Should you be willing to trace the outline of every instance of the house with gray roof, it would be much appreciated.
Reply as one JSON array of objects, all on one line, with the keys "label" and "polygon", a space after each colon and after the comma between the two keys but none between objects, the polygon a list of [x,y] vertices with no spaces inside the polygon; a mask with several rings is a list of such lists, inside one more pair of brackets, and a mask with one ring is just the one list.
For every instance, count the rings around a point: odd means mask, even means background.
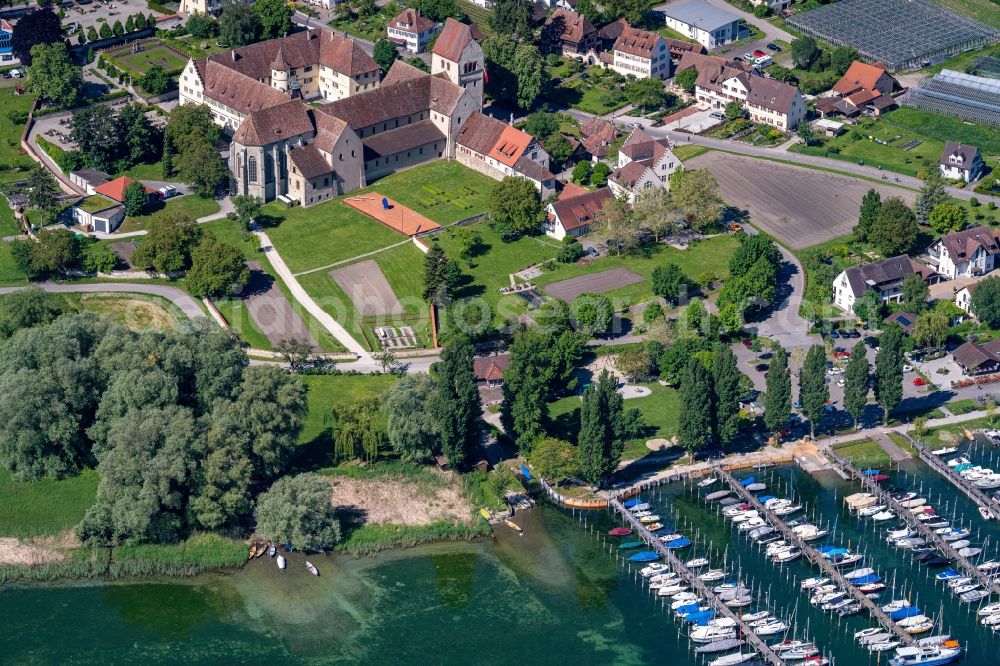
[{"label": "house with gray roof", "polygon": [[942,176],[947,179],[954,180],[961,180],[965,182],[971,182],[977,180],[982,174],[985,164],[977,147],[948,140],[945,145],[943,153],[939,163]]},{"label": "house with gray roof", "polygon": [[708,50],[738,40],[740,31],[741,18],[734,13],[707,3],[703,0],[684,0],[680,2],[672,3],[663,10],[667,27],[695,40]]},{"label": "house with gray roof", "polygon": [[849,313],[853,313],[856,301],[869,291],[875,291],[883,303],[902,302],[902,284],[904,279],[911,274],[919,275],[929,284],[934,284],[940,281],[940,276],[931,268],[912,259],[905,254],[878,262],[850,267],[837,276],[833,284],[834,304]]}]

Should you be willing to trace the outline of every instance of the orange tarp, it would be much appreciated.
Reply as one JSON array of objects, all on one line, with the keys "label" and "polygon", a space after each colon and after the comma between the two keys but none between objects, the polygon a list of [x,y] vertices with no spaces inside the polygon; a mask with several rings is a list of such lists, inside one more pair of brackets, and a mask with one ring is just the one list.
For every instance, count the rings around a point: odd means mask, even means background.
[{"label": "orange tarp", "polygon": [[[366,194],[345,198],[343,203],[375,219],[390,228],[405,235],[410,236],[439,228],[439,224],[405,206],[376,192],[371,192]],[[384,209],[382,202],[383,198],[387,198],[390,208]]]}]

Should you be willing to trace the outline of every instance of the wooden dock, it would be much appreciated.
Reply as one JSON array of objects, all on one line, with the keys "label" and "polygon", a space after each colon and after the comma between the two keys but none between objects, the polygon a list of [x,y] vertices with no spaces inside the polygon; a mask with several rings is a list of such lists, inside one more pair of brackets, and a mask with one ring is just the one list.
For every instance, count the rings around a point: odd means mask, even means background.
[{"label": "wooden dock", "polygon": [[918,457],[930,467],[941,474],[959,490],[980,507],[991,508],[991,500],[987,494],[970,482],[953,471],[940,457],[933,454],[923,445],[904,434],[909,442],[918,452]]},{"label": "wooden dock", "polygon": [[907,645],[915,645],[915,639],[901,628],[872,600],[847,580],[839,570],[826,558],[791,530],[783,520],[768,509],[728,471],[717,467],[716,472],[727,482],[731,489],[741,496],[746,503],[751,505],[767,520],[770,525],[781,532],[787,542],[794,543],[811,563],[819,567],[825,575],[835,582],[865,608],[884,627],[898,637],[901,642]]},{"label": "wooden dock", "polygon": [[917,519],[916,515],[893,498],[878,484],[855,467],[847,460],[832,452],[827,453],[835,463],[842,468],[854,479],[860,482],[865,490],[878,498],[878,503],[888,505],[899,518],[920,535],[929,545],[933,545],[940,553],[954,561],[954,567],[960,570],[966,576],[976,580],[992,593],[1000,595],[1000,583],[993,580],[985,573],[981,571],[969,560],[958,552],[952,545],[924,523]]},{"label": "wooden dock", "polygon": [[679,558],[648,530],[646,526],[633,516],[618,499],[610,499],[609,506],[619,513],[640,538],[650,547],[657,551],[670,566],[672,570],[676,572],[690,584],[692,588],[704,597],[709,605],[722,615],[737,622],[741,637],[747,641],[764,661],[773,666],[785,666],[785,663],[774,650],[745,623],[737,613],[723,603],[707,584],[690,571]]}]

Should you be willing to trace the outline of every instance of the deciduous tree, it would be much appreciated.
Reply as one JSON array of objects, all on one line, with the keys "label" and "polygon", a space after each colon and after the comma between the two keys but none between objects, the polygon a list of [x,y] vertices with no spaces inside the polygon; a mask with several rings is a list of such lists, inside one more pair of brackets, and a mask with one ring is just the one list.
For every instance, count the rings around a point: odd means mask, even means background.
[{"label": "deciduous tree", "polygon": [[739,430],[740,422],[740,410],[739,399],[742,393],[741,385],[745,376],[739,371],[736,357],[728,345],[717,343],[714,350],[712,374],[713,400],[715,431],[721,444],[727,445],[733,442]]},{"label": "deciduous tree", "polygon": [[404,460],[421,461],[429,460],[440,447],[440,429],[433,410],[433,405],[438,389],[436,381],[426,374],[410,374],[403,378],[384,395],[384,408],[387,418],[387,435],[389,444]]},{"label": "deciduous tree", "polygon": [[625,85],[625,96],[631,104],[647,112],[655,111],[664,105],[667,97],[663,82],[659,77],[640,78]]},{"label": "deciduous tree", "polygon": [[140,182],[134,181],[125,188],[124,195],[124,206],[126,215],[131,216],[139,215],[147,205],[147,193],[144,185]]},{"label": "deciduous tree", "polygon": [[398,52],[394,43],[385,38],[381,37],[376,40],[373,49],[373,58],[382,70],[383,74],[387,73],[398,57]]},{"label": "deciduous tree", "polygon": [[791,41],[791,52],[793,61],[796,67],[800,69],[809,69],[812,64],[820,56],[820,50],[813,37],[805,36]]},{"label": "deciduous tree", "polygon": [[799,399],[803,406],[802,410],[810,422],[810,434],[815,439],[815,430],[817,425],[821,423],[826,404],[829,399],[829,390],[826,383],[826,358],[824,348],[820,345],[814,345],[809,348],[803,365],[799,372]]},{"label": "deciduous tree", "polygon": [[694,229],[702,231],[713,226],[721,221],[724,208],[724,203],[719,193],[718,182],[708,169],[695,169],[677,172],[672,182],[671,191],[672,198],[678,209],[688,216]]},{"label": "deciduous tree", "polygon": [[31,63],[28,69],[28,90],[38,97],[46,97],[56,104],[69,106],[75,102],[83,85],[83,78],[79,68],[73,64],[66,43],[61,40],[50,44],[40,43],[31,48]]},{"label": "deciduous tree", "polygon": [[221,242],[211,233],[205,233],[191,253],[191,267],[185,279],[186,286],[193,295],[200,297],[220,296],[230,294],[236,287],[246,285],[250,278],[250,271],[241,252],[234,246]]},{"label": "deciduous tree", "polygon": [[257,15],[250,7],[239,0],[227,0],[224,5],[219,20],[219,32],[222,43],[231,48],[236,48],[250,44],[258,40],[261,29],[260,21]]},{"label": "deciduous tree", "polygon": [[940,347],[944,345],[950,333],[950,324],[949,317],[942,312],[932,310],[920,314],[916,321],[911,335],[917,348],[934,347]]},{"label": "deciduous tree", "polygon": [[883,202],[869,234],[869,239],[879,252],[888,257],[908,252],[914,246],[918,233],[917,221],[912,210],[898,197],[892,197]]},{"label": "deciduous tree", "polygon": [[532,182],[524,178],[508,176],[495,185],[490,193],[489,202],[492,226],[506,243],[524,235],[538,234],[543,217],[543,209],[538,191]]},{"label": "deciduous tree", "polygon": [[976,317],[983,323],[993,329],[1000,329],[1000,278],[991,275],[978,283],[973,290],[971,296],[971,308]]},{"label": "deciduous tree", "polygon": [[902,401],[903,330],[896,324],[887,324],[884,329],[879,339],[880,348],[875,360],[875,396],[883,411],[883,422],[888,422],[888,413]]},{"label": "deciduous tree", "polygon": [[251,6],[251,10],[256,16],[261,28],[260,33],[261,39],[270,39],[282,37],[288,34],[291,29],[291,19],[293,12],[292,7],[283,0],[256,0]]},{"label": "deciduous tree", "polygon": [[690,283],[678,265],[671,262],[667,263],[654,269],[651,275],[653,293],[665,299],[671,305],[679,304],[687,300]]},{"label": "deciduous tree", "polygon": [[923,277],[917,274],[911,274],[904,277],[901,288],[904,309],[914,314],[920,314],[927,306],[927,301],[929,297],[929,288]]},{"label": "deciduous tree", "polygon": [[145,74],[140,77],[137,82],[140,88],[153,95],[159,95],[165,93],[174,86],[174,82],[164,69],[158,65],[154,65],[147,70]]},{"label": "deciduous tree", "polygon": [[533,444],[543,433],[543,426],[548,416],[547,399],[550,385],[556,372],[546,349],[543,345],[547,342],[547,336],[541,332],[528,329],[517,334],[510,347],[510,359],[508,367],[504,372],[503,399],[501,406],[501,421],[507,435],[513,439],[522,453],[529,453]]},{"label": "deciduous tree", "polygon": [[928,220],[931,227],[941,235],[954,231],[962,230],[966,225],[968,216],[967,210],[957,205],[949,204],[939,204],[934,207],[929,216]]},{"label": "deciduous tree", "polygon": [[572,311],[575,328],[589,338],[604,335],[610,331],[613,318],[613,307],[609,298],[603,295],[588,293],[577,296],[572,305]]},{"label": "deciduous tree", "polygon": [[10,44],[14,56],[20,60],[23,65],[28,66],[32,64],[32,48],[39,44],[49,44],[62,43],[64,39],[60,20],[50,7],[42,7],[19,18],[14,25]]},{"label": "deciduous tree", "polygon": [[695,83],[697,79],[697,69],[694,67],[689,67],[676,74],[674,80],[674,84],[689,93],[693,93],[695,90]]},{"label": "deciduous tree", "polygon": [[587,387],[584,392],[581,413],[581,425],[578,443],[578,460],[581,473],[584,479],[595,485],[602,485],[617,467],[623,450],[624,442],[621,436],[620,427],[623,411],[623,399],[617,388],[614,378],[605,370],[600,375],[595,383]]},{"label": "deciduous tree", "polygon": [[202,233],[194,220],[187,213],[163,212],[152,217],[146,226],[148,232],[139,241],[131,260],[133,265],[145,268],[153,268],[162,273],[177,272],[190,266],[192,252]]},{"label": "deciduous tree", "polygon": [[856,49],[848,46],[840,46],[834,48],[830,53],[830,60],[831,68],[835,71],[838,76],[843,76],[847,71],[853,62],[861,59]]},{"label": "deciduous tree", "polygon": [[792,405],[791,394],[791,377],[787,359],[787,352],[778,344],[773,352],[773,357],[766,374],[766,385],[764,399],[764,422],[768,431],[777,437],[790,418]]},{"label": "deciduous tree", "polygon": [[517,42],[517,37],[526,37],[530,32],[530,24],[532,7],[529,0],[499,0],[493,4],[493,9],[488,18],[488,23],[493,32],[504,38],[514,37],[513,41]]},{"label": "deciduous tree", "polygon": [[866,348],[864,342],[860,340],[853,347],[851,357],[846,366],[844,377],[845,384],[844,389],[844,407],[853,419],[855,428],[857,428],[867,403],[869,387],[869,373],[870,369],[866,354]]},{"label": "deciduous tree", "polygon": [[575,449],[570,443],[554,438],[544,438],[534,446],[529,457],[533,472],[539,477],[556,484],[577,474],[579,468]]},{"label": "deciduous tree", "polygon": [[251,195],[236,195],[231,197],[236,217],[242,226],[249,229],[250,225],[254,219],[260,216],[263,205],[263,200],[259,197]]},{"label": "deciduous tree", "polygon": [[931,213],[937,206],[945,202],[947,197],[944,187],[944,180],[937,166],[928,170],[926,178],[917,196],[915,204],[915,216],[918,223],[925,225],[929,224]]},{"label": "deciduous tree", "polygon": [[866,241],[881,208],[881,197],[879,193],[876,189],[872,188],[867,191],[862,200],[860,211],[858,224],[854,227],[853,231],[856,238],[861,241]]},{"label": "deciduous tree", "polygon": [[341,541],[340,525],[331,502],[331,489],[328,479],[310,473],[280,478],[257,501],[255,511],[258,532],[273,542],[290,544],[294,549],[303,551],[327,549]]},{"label": "deciduous tree", "polygon": [[659,242],[661,238],[673,232],[684,224],[684,214],[678,210],[669,189],[652,188],[641,191],[633,202],[632,212],[638,225],[647,232],[653,235],[654,242]]}]

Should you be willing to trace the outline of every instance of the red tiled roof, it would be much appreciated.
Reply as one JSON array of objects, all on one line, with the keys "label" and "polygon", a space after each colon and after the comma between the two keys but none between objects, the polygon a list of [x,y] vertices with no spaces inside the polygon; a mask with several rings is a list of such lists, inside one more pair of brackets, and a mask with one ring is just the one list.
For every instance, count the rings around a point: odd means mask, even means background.
[{"label": "red tiled roof", "polygon": [[495,159],[508,166],[513,167],[517,162],[533,139],[529,134],[510,126],[506,126],[496,143],[490,151],[489,155]]},{"label": "red tiled roof", "polygon": [[313,143],[305,146],[292,149],[288,155],[290,161],[304,178],[310,179],[333,172],[332,168]]},{"label": "red tiled roof", "polygon": [[484,357],[474,357],[474,373],[477,380],[484,381],[501,381],[503,378],[503,372],[509,365],[510,359],[508,354],[499,354],[494,356]]},{"label": "red tiled roof", "polygon": [[352,39],[343,37],[326,30],[306,30],[281,38],[268,40],[230,51],[225,51],[209,57],[209,62],[217,62],[257,80],[270,77],[272,64],[279,52],[289,68],[299,69],[311,65],[323,65],[349,77],[369,72],[378,72],[379,68],[372,58]]},{"label": "red tiled roof", "polygon": [[438,141],[446,141],[446,137],[437,127],[432,120],[428,119],[376,134],[362,139],[365,149],[365,161],[417,148]]},{"label": "red tiled roof", "polygon": [[233,137],[233,141],[245,146],[264,146],[280,140],[314,131],[314,124],[307,105],[297,100],[289,100],[282,104],[259,110],[249,114],[240,125]]},{"label": "red tiled roof", "polygon": [[352,129],[356,130],[392,120],[403,116],[414,115],[432,109],[439,113],[451,116],[465,89],[444,78],[422,73],[417,77],[404,67],[394,66],[390,72],[389,80],[373,90],[332,102],[320,107],[318,111],[343,119]]},{"label": "red tiled roof", "polygon": [[451,61],[456,62],[460,60],[462,52],[473,39],[470,27],[449,17],[445,22],[444,26],[437,39],[431,53]]},{"label": "red tiled roof", "polygon": [[[125,197],[125,191],[133,182],[139,182],[125,176],[122,176],[93,188],[95,192],[123,204]],[[152,194],[156,190],[144,185],[143,186],[148,194]]]},{"label": "red tiled roof", "polygon": [[656,33],[626,26],[614,44],[614,50],[623,52],[643,58],[650,59],[654,56],[660,43],[664,43],[662,36]]},{"label": "red tiled roof", "polygon": [[609,188],[605,187],[594,191],[585,191],[574,196],[566,197],[564,192],[552,206],[561,225],[568,231],[589,225],[601,209],[605,202],[614,197]]},{"label": "red tiled roof", "polygon": [[559,194],[557,200],[561,201],[585,194],[591,191],[570,181],[564,185],[562,190]]},{"label": "red tiled roof", "polygon": [[543,30],[549,33],[549,39],[557,39],[577,44],[582,43],[586,37],[596,32],[595,28],[585,16],[559,6],[549,17],[546,21]]},{"label": "red tiled roof", "polygon": [[859,89],[875,90],[879,79],[886,71],[884,66],[874,65],[855,60],[841,79],[833,86],[832,90],[843,96],[849,95]]},{"label": "red tiled roof", "polygon": [[230,108],[241,114],[247,114],[266,108],[282,104],[290,100],[289,95],[260,82],[255,78],[251,77],[214,60],[210,59],[205,63],[203,79],[205,96]]},{"label": "red tiled roof", "polygon": [[395,17],[389,24],[389,27],[407,32],[420,33],[433,29],[437,25],[435,21],[421,15],[418,9],[408,8]]},{"label": "red tiled roof", "polygon": [[611,175],[610,179],[628,189],[632,189],[638,181],[645,173],[648,167],[645,161],[633,161],[616,170]]}]

